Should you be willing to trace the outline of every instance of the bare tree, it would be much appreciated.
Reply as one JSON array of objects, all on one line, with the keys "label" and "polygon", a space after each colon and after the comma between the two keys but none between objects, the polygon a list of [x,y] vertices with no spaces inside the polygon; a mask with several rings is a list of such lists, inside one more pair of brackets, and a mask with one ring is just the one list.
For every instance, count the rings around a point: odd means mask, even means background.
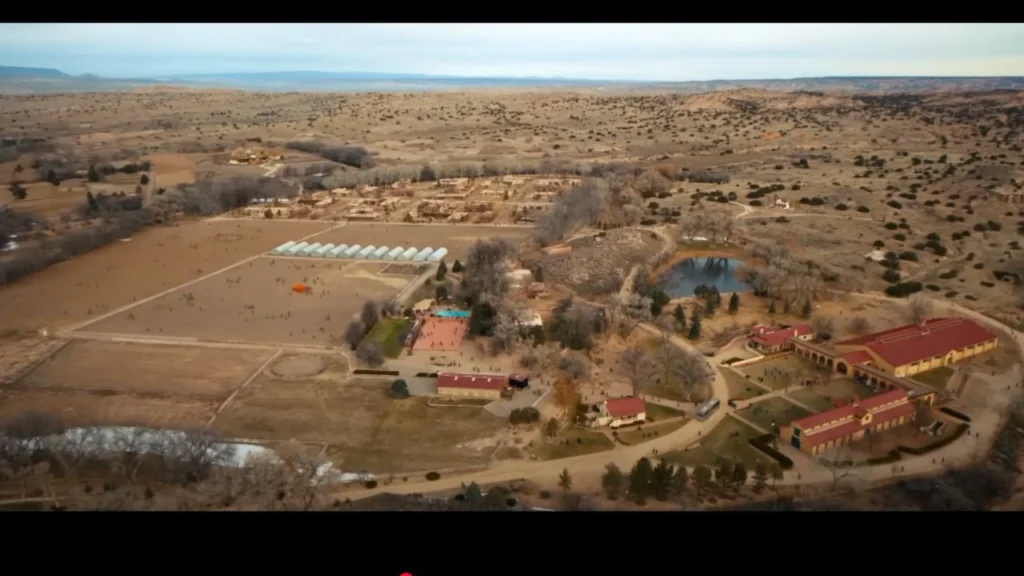
[{"label": "bare tree", "polygon": [[811,325],[814,330],[817,337],[824,339],[829,339],[835,334],[835,321],[833,317],[817,315],[811,319]]},{"label": "bare tree", "polygon": [[919,324],[925,321],[933,313],[933,306],[930,300],[919,294],[915,294],[910,297],[907,302],[907,314],[911,322],[915,324]]},{"label": "bare tree", "polygon": [[487,240],[479,240],[470,248],[465,265],[465,271],[460,288],[464,297],[471,299],[475,303],[486,303],[498,309],[508,294],[511,287],[508,276],[509,265],[508,260],[514,253],[514,247],[502,238]]},{"label": "bare tree", "polygon": [[649,355],[637,346],[631,346],[624,349],[621,353],[619,359],[621,368],[626,377],[630,382],[632,387],[632,395],[639,396],[643,388],[650,380],[657,369]]},{"label": "bare tree", "polygon": [[356,350],[356,358],[362,363],[371,367],[377,367],[383,365],[386,360],[385,356],[381,348],[377,343],[369,342],[359,346]]},{"label": "bare tree", "polygon": [[858,316],[851,319],[848,325],[848,328],[851,333],[859,335],[865,334],[870,331],[871,327],[870,321],[863,317]]},{"label": "bare tree", "polygon": [[318,450],[300,444],[296,442],[288,442],[278,450],[288,472],[287,485],[287,491],[297,509],[307,511],[320,506],[325,496],[325,490],[330,480],[330,468],[328,460],[321,455]]},{"label": "bare tree", "polygon": [[853,473],[854,465],[854,454],[847,446],[839,445],[822,453],[819,457],[819,461],[829,470],[832,478],[831,491],[836,491],[840,484],[848,478],[857,478],[856,474]]},{"label": "bare tree", "polygon": [[130,483],[134,483],[139,470],[145,461],[146,457],[159,448],[157,440],[152,432],[141,428],[128,427],[109,430],[110,437],[103,443],[104,457],[114,472]]},{"label": "bare tree", "polygon": [[352,350],[356,350],[366,333],[366,325],[359,320],[352,320],[346,327],[343,338]]},{"label": "bare tree", "polygon": [[706,390],[714,375],[713,370],[700,353],[694,350],[686,350],[674,344],[671,340],[667,332],[663,332],[661,340],[652,357],[653,365],[660,377],[664,386],[677,388],[690,402],[694,393]]},{"label": "bare tree", "polygon": [[572,380],[576,381],[587,380],[590,375],[590,367],[586,359],[576,354],[568,354],[563,356],[559,363],[559,369],[563,370],[566,375]]},{"label": "bare tree", "polygon": [[80,469],[88,461],[96,459],[99,453],[98,436],[94,428],[75,428],[66,431],[62,434],[51,436],[46,439],[46,449],[61,468],[63,474],[71,483],[75,483]]},{"label": "bare tree", "polygon": [[188,483],[197,482],[205,478],[214,467],[223,466],[232,460],[235,450],[233,445],[222,442],[211,432],[204,430],[192,430],[182,433],[175,433],[165,438],[165,445],[162,450],[166,464],[173,477],[178,481]]},{"label": "bare tree", "polygon": [[369,330],[375,325],[380,316],[381,308],[375,301],[368,300],[363,303],[360,313],[360,320],[364,326],[364,330]]},{"label": "bare tree", "polygon": [[651,321],[651,299],[633,294],[618,294],[614,297],[612,308],[614,321],[622,338],[628,338],[635,328],[642,323]]},{"label": "bare tree", "polygon": [[508,306],[504,306],[495,316],[492,332],[493,336],[492,341],[492,352],[495,354],[512,351],[522,342],[523,329],[519,318],[524,314],[522,310]]}]

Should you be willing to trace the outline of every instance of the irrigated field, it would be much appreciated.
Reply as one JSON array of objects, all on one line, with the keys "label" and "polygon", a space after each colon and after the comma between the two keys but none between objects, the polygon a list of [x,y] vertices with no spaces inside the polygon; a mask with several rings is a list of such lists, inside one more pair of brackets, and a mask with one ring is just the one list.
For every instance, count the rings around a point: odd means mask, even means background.
[{"label": "irrigated field", "polygon": [[0,289],[0,330],[64,329],[76,323],[111,311],[210,273],[246,258],[267,251],[280,244],[327,229],[331,224],[301,222],[218,221],[190,222],[172,227],[152,227],[136,234],[127,242],[117,242],[46,269]]},{"label": "irrigated field", "polygon": [[330,368],[318,376],[301,380],[281,380],[262,374],[234,398],[216,418],[213,427],[227,437],[289,440],[330,444],[328,455],[346,471],[370,470],[375,473],[420,471],[484,463],[496,444],[495,436],[504,426],[504,421],[479,408],[428,407],[425,398],[390,399],[386,392],[389,381],[378,379],[346,379],[336,369]]},{"label": "irrigated field", "polygon": [[37,367],[17,384],[19,388],[76,390],[100,393],[130,393],[154,395],[200,397],[214,399],[224,399],[239,386],[257,369],[271,357],[272,352],[264,350],[219,349],[187,346],[150,345],[95,341],[76,341],[70,343],[54,356]]},{"label": "irrigated field", "polygon": [[445,259],[450,263],[456,259],[465,260],[468,250],[476,241],[484,239],[504,238],[515,245],[530,235],[530,228],[521,227],[481,226],[424,225],[360,223],[352,222],[345,226],[316,236],[308,241],[313,242],[341,244],[353,244],[395,247],[438,248],[445,247],[449,251]]},{"label": "irrigated field", "polygon": [[[302,344],[328,346],[340,341],[347,322],[357,313],[365,300],[383,301],[393,297],[409,282],[407,277],[376,275],[386,264],[355,263],[350,261],[266,257],[260,258],[100,321],[85,328],[89,332],[197,338],[207,340]],[[296,283],[304,283],[312,289],[309,293],[301,294],[291,290]]]}]

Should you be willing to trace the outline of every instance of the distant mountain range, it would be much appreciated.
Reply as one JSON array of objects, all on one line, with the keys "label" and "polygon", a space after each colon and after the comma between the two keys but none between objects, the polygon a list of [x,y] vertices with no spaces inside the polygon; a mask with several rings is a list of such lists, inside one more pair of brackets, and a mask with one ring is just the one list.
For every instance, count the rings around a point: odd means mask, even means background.
[{"label": "distant mountain range", "polygon": [[1024,90],[1024,77],[833,77],[772,80],[724,80],[681,82],[641,82],[531,77],[466,77],[438,75],[354,72],[290,71],[279,72],[176,75],[129,79],[121,78],[106,78],[90,74],[73,76],[56,69],[0,66],[0,93],[41,93],[111,91],[150,88],[166,85],[187,88],[212,88],[283,92],[290,91],[351,92],[421,91],[484,88],[606,88],[620,90],[662,90],[685,93],[693,93],[745,88],[793,91],[905,92],[944,90]]}]

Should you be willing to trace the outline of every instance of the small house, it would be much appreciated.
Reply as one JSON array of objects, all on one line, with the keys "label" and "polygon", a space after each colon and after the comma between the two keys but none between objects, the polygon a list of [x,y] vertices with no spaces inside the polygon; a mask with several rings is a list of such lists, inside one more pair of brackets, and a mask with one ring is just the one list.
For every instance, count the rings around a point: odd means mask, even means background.
[{"label": "small house", "polygon": [[440,397],[446,397],[500,400],[503,392],[508,386],[508,377],[503,375],[444,373],[439,373],[437,381],[437,392]]},{"label": "small house", "polygon": [[598,415],[595,423],[599,426],[609,426],[613,429],[633,424],[641,423],[646,421],[646,408],[643,399],[638,397],[623,397],[606,400],[598,406]]}]

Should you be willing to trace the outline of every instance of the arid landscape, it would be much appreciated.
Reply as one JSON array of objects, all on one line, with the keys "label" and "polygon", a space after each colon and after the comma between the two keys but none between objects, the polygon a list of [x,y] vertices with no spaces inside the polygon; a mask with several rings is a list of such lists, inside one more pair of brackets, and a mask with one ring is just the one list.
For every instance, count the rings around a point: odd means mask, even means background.
[{"label": "arid landscape", "polygon": [[[185,432],[189,437],[126,466],[123,451],[95,456],[127,481],[116,497],[89,496],[75,479],[88,470],[56,455],[52,472],[35,471],[4,480],[19,499],[62,500],[61,507],[216,507],[225,475],[190,459],[188,471],[205,467],[201,490],[161,472],[185,466],[180,446],[216,442],[270,448],[303,474],[327,464],[360,478],[340,485],[291,481],[296,501],[281,499],[278,508],[336,507],[381,493],[420,494],[486,484],[539,506],[611,508],[761,506],[765,500],[815,508],[828,494],[863,507],[992,508],[1021,500],[1013,466],[1020,465],[1020,331],[1024,325],[1024,189],[1024,92],[967,87],[876,91],[731,89],[696,93],[649,87],[396,93],[263,92],[154,86],[111,92],[0,95],[0,416],[10,438],[52,437],[71,428],[120,427]],[[827,347],[859,336],[948,316],[976,319],[998,344],[978,357],[906,378],[917,412],[888,442],[851,441],[841,463],[864,468],[855,482],[828,456],[777,443],[789,467],[751,441],[849,401],[875,395],[856,375],[828,370],[789,348],[760,352],[750,346],[756,325],[809,326],[808,346]],[[897,495],[896,475],[948,474],[927,451],[997,478],[1003,488],[964,505],[964,487],[942,502]],[[460,397],[444,395],[438,372],[528,374],[529,389]],[[422,317],[459,310],[468,316],[467,337],[445,352],[413,350]],[[592,425],[611,400],[634,396],[646,401],[646,420],[628,432]],[[674,484],[640,494],[616,487],[611,466],[627,477],[639,458],[668,472]],[[285,242],[395,250],[387,256],[271,253]],[[699,291],[669,296],[668,279],[694,258],[707,258]],[[258,491],[236,494],[239,507],[268,507]],[[556,490],[578,498],[542,504]],[[139,478],[161,497],[139,497]],[[986,458],[994,452],[1015,464],[1001,467]],[[722,405],[702,415],[712,397]]]}]

